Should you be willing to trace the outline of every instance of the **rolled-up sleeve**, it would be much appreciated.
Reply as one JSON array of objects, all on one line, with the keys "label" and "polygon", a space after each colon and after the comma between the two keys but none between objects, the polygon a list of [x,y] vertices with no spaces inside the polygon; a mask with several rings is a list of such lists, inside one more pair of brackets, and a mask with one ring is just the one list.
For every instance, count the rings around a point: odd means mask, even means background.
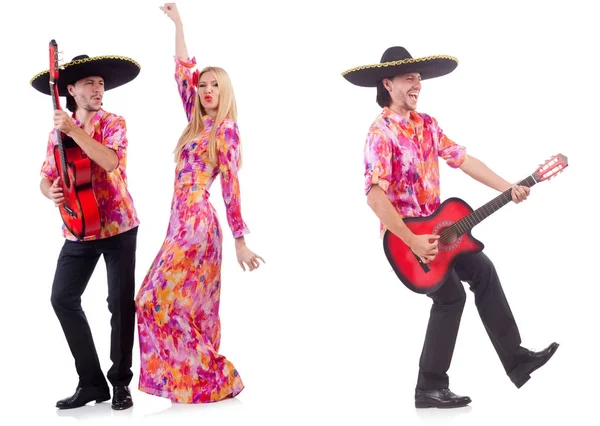
[{"label": "rolled-up sleeve", "polygon": [[384,192],[386,192],[390,184],[392,173],[392,141],[386,134],[379,129],[373,127],[369,132],[365,145],[364,159],[365,163],[365,194],[368,194],[373,185],[379,185]]}]

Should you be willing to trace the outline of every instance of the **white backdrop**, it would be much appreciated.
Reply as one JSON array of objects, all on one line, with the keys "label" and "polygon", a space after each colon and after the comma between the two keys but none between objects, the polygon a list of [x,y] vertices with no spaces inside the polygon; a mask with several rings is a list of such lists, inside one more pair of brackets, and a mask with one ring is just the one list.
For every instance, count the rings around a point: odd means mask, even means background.
[{"label": "white backdrop", "polygon": [[[59,214],[38,189],[39,173],[52,123],[51,99],[36,92],[28,83],[33,74],[48,68],[48,41],[56,38],[65,63],[78,54],[132,56],[143,68],[135,82],[105,94],[104,109],[124,116],[128,124],[130,189],[142,222],[138,238],[137,290],[166,233],[174,174],[173,148],[186,122],[173,79],[174,26],[152,1],[102,1],[25,2],[2,9],[0,30],[5,49],[1,76],[3,144],[3,273],[2,416],[36,420],[36,424],[115,423],[156,423],[185,418],[203,424],[330,424],[523,423],[557,419],[563,423],[586,415],[598,382],[597,347],[597,228],[592,222],[598,180],[594,173],[598,152],[596,117],[599,91],[595,42],[600,39],[588,1],[509,1],[493,3],[470,1],[387,1],[215,2],[182,0],[178,3],[184,22],[188,49],[201,67],[215,64],[229,71],[237,98],[244,157],[241,179],[243,217],[251,229],[247,245],[268,261],[257,272],[243,273],[237,264],[217,181],[210,192],[225,232],[221,309],[223,332],[221,352],[235,364],[247,387],[235,400],[203,406],[181,406],[137,391],[139,356],[137,341],[134,350],[133,409],[114,414],[108,404],[57,413],[54,402],[73,393],[77,380],[72,358],[48,298],[61,241]],[[368,127],[379,112],[374,90],[351,86],[340,73],[354,66],[378,62],[385,48],[401,44],[415,56],[451,54],[461,61],[452,75],[424,82],[418,109],[435,116],[447,134],[511,182],[527,177],[542,162],[558,151],[568,156],[570,165],[558,178],[537,185],[526,203],[507,206],[473,230],[496,265],[526,346],[539,350],[555,340],[562,344],[554,358],[518,391],[505,376],[469,296],[450,373],[452,390],[473,397],[472,407],[451,411],[413,409],[413,392],[430,303],[426,297],[409,292],[399,283],[385,258],[378,235],[378,221],[367,205],[363,190],[363,145]],[[109,367],[109,317],[104,263],[100,261],[83,299],[105,372]],[[497,194],[443,164],[442,197],[459,196],[476,208]]]}]

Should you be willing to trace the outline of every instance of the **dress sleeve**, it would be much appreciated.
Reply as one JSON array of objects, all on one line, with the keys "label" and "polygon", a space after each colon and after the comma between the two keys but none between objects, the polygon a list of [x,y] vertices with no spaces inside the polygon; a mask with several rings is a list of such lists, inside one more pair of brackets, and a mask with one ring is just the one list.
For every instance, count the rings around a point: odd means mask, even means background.
[{"label": "dress sleeve", "polygon": [[238,127],[236,123],[225,123],[223,131],[219,133],[218,146],[218,160],[222,193],[225,205],[228,224],[235,239],[250,232],[242,218],[241,209],[240,189],[238,175],[240,156],[240,143]]},{"label": "dress sleeve", "polygon": [[197,89],[193,82],[193,74],[191,69],[195,67],[196,63],[195,57],[189,58],[185,60],[175,56],[175,63],[176,67],[175,72],[175,77],[177,84],[179,93],[181,98],[188,122],[191,121],[193,114],[195,105]]}]

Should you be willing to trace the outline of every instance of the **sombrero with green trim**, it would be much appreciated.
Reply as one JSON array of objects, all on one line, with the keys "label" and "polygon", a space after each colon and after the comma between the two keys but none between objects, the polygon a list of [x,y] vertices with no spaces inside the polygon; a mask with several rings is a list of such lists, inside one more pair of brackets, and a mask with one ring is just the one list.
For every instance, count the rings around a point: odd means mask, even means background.
[{"label": "sombrero with green trim", "polygon": [[343,72],[342,76],[352,84],[363,87],[376,87],[378,82],[386,78],[392,78],[401,74],[419,72],[422,80],[443,76],[448,74],[454,70],[458,64],[458,60],[454,57],[446,55],[441,55],[413,58],[405,48],[397,46],[388,48],[383,54],[380,63],[355,67]]},{"label": "sombrero with green trim", "polygon": [[[90,57],[86,55],[75,56],[72,61],[61,66],[60,65],[57,85],[60,97],[68,94],[66,85],[73,84],[84,77],[97,76],[104,78],[104,90],[106,91],[125,84],[136,78],[141,69],[140,65],[134,60],[130,58],[122,56],[104,56]],[[47,95],[50,95],[49,81],[50,74],[48,69],[37,74],[31,79],[30,84],[37,90]]]}]

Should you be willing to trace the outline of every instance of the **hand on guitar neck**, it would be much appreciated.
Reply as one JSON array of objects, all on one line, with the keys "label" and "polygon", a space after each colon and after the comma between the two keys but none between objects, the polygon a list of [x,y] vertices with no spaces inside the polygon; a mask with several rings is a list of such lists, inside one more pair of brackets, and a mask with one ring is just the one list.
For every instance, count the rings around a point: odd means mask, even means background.
[{"label": "hand on guitar neck", "polygon": [[517,203],[517,204],[521,202],[526,200],[530,193],[530,188],[528,187],[517,184],[514,184],[511,186],[512,190],[511,195],[513,202]]},{"label": "hand on guitar neck", "polygon": [[119,160],[117,155],[114,150],[95,140],[73,122],[72,118],[64,110],[54,110],[54,122],[55,128],[63,133],[74,141],[92,161],[108,172],[112,171],[119,165]]}]

